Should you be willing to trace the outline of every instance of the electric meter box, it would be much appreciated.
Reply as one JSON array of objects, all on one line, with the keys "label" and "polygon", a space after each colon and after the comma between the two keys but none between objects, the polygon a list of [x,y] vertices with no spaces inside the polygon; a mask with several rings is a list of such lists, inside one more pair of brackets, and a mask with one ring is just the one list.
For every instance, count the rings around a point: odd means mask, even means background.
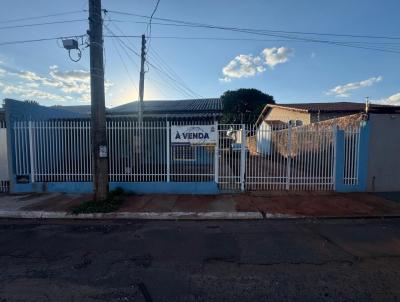
[{"label": "electric meter box", "polygon": [[78,49],[78,41],[74,39],[64,39],[66,40],[62,40],[64,48],[68,50],[74,49]]}]

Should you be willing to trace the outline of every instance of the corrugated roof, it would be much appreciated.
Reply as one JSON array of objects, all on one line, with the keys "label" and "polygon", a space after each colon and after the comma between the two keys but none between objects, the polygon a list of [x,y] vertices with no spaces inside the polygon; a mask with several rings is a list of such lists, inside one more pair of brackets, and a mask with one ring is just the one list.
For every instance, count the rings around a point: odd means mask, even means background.
[{"label": "corrugated roof", "polygon": [[[325,103],[304,103],[284,104],[266,105],[272,108],[276,107],[285,108],[291,110],[295,110],[302,111],[310,113],[317,112],[361,112],[365,111],[365,103],[349,102],[330,102]],[[395,106],[376,104],[370,104],[369,111],[372,112],[394,112],[400,110],[400,106]]]},{"label": "corrugated roof", "polygon": [[[222,103],[221,99],[217,98],[208,98],[204,99],[196,99],[178,100],[143,101],[144,113],[158,113],[160,114],[175,113],[179,112],[184,113],[197,113],[222,112]],[[107,110],[113,114],[117,114],[136,113],[138,110],[138,102],[137,101],[129,103]]]},{"label": "corrugated roof", "polygon": [[85,115],[90,115],[91,113],[91,105],[84,105],[66,106],[62,106],[58,105],[56,106],[52,106],[52,108],[60,109],[75,113],[79,113]]}]

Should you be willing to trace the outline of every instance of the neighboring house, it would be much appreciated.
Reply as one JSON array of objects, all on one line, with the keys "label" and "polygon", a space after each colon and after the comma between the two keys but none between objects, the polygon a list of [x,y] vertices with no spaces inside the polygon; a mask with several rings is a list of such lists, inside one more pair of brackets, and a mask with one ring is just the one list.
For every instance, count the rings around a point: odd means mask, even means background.
[{"label": "neighboring house", "polygon": [[[366,112],[366,107],[365,103],[347,102],[332,102],[330,103],[309,103],[287,104],[267,104],[257,120],[256,125],[259,126],[262,122],[272,120],[277,121],[281,121],[286,123],[291,122],[292,124],[297,126],[304,125],[349,115]],[[368,111],[370,113],[380,114],[391,113],[400,114],[400,106],[381,105],[375,104],[370,104]]]},{"label": "neighboring house", "polygon": [[[260,115],[256,122],[256,134],[253,145],[255,150],[259,153],[264,154],[270,154],[272,146],[272,134],[274,130],[282,130],[286,128],[289,123],[295,127],[310,125],[330,125],[329,120],[334,123],[345,121],[341,118],[352,116],[351,120],[355,120],[353,117],[358,114],[366,112],[366,104],[349,102],[335,102],[333,103],[310,103],[288,104],[267,104]],[[400,106],[395,106],[370,104],[367,112],[377,114],[400,114]]]}]

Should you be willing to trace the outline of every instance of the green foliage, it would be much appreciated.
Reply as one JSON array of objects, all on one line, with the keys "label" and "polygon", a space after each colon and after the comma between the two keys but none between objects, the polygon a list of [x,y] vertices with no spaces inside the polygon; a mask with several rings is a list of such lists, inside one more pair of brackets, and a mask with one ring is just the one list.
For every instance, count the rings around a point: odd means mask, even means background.
[{"label": "green foliage", "polygon": [[254,123],[257,119],[262,110],[266,104],[275,104],[273,96],[264,93],[256,89],[250,89],[243,88],[233,91],[229,90],[223,93],[221,97],[223,104],[223,114],[222,123]]},{"label": "green foliage", "polygon": [[106,213],[113,212],[119,209],[122,204],[124,200],[125,193],[122,188],[117,188],[114,190],[109,192],[106,200],[102,201],[86,201],[77,206],[73,207],[71,210],[73,214],[90,213]]}]

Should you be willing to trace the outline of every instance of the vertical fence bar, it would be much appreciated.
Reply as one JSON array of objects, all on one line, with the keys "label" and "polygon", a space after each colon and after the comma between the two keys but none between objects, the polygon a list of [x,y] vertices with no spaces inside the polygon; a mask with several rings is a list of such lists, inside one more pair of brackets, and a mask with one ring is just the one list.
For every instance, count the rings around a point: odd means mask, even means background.
[{"label": "vertical fence bar", "polygon": [[337,126],[333,126],[333,166],[332,173],[333,187],[335,191],[337,187],[336,177],[337,169],[337,144],[338,128]]},{"label": "vertical fence bar", "polygon": [[292,125],[289,121],[288,126],[288,131],[287,152],[287,159],[286,184],[286,190],[289,190],[290,186],[290,182],[291,164],[291,149],[292,131]]},{"label": "vertical fence bar", "polygon": [[214,150],[214,180],[217,184],[218,183],[219,171],[219,136],[218,125],[218,121],[215,121],[214,126],[215,128],[216,138]]},{"label": "vertical fence bar", "polygon": [[168,120],[166,123],[166,146],[167,150],[166,155],[167,173],[167,182],[170,182],[170,123]]},{"label": "vertical fence bar", "polygon": [[245,179],[246,159],[246,125],[244,124],[242,124],[241,135],[241,149],[240,168],[240,181],[241,191],[244,191],[245,189]]},{"label": "vertical fence bar", "polygon": [[35,181],[35,173],[34,156],[34,152],[33,133],[33,126],[32,121],[29,121],[28,125],[29,129],[29,143],[30,161],[31,180],[32,183],[36,182]]}]

